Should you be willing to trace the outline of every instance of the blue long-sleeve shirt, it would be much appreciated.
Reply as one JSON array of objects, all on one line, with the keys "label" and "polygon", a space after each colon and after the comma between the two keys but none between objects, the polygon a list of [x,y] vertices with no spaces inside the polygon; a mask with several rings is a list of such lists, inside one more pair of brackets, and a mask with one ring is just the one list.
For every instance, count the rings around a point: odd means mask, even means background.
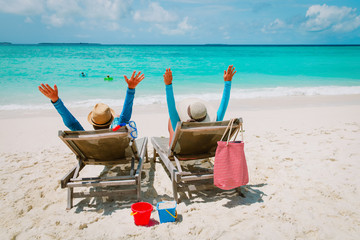
[{"label": "blue long-sleeve shirt", "polygon": [[67,127],[71,130],[74,131],[84,131],[84,129],[78,121],[70,112],[65,106],[60,98],[54,103],[52,102],[55,108],[58,112],[62,118],[65,125]]},{"label": "blue long-sleeve shirt", "polygon": [[[177,124],[180,120],[178,113],[176,109],[175,101],[172,84],[168,85],[166,85],[166,95],[168,110],[172,127],[175,132],[175,130]],[[230,98],[231,82],[232,81],[225,81],[224,86],[224,88],[221,102],[217,112],[217,116],[216,121],[222,121],[224,117],[228,104]]]},{"label": "blue long-sleeve shirt", "polygon": [[[66,127],[73,131],[84,131],[84,129],[78,121],[70,112],[65,106],[60,98],[54,103],[53,104],[55,108],[61,116]],[[132,113],[132,109],[135,92],[135,89],[130,89],[128,88],[127,90],[125,99],[123,109],[120,116],[120,123],[128,123],[131,117]]]}]

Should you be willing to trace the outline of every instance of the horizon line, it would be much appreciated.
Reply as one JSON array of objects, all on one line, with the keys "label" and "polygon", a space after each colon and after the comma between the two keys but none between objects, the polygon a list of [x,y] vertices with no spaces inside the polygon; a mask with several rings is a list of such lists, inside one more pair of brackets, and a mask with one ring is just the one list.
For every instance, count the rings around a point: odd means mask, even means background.
[{"label": "horizon line", "polygon": [[30,43],[20,43],[4,42],[0,42],[0,46],[9,45],[83,45],[104,46],[360,46],[360,43],[356,44],[301,44],[295,44],[297,43],[291,44],[237,44],[229,44],[215,43],[193,44],[171,44],[173,43],[165,44],[139,44],[117,43],[110,43],[106,44],[102,43],[98,43],[78,42],[60,43],[52,42]]}]

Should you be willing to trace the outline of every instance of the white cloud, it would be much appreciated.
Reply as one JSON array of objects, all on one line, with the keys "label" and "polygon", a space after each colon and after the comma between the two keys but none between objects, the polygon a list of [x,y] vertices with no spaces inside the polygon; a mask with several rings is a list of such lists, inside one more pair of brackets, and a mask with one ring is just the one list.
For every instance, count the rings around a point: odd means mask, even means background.
[{"label": "white cloud", "polygon": [[231,38],[229,33],[227,29],[223,26],[221,26],[218,28],[221,33],[222,33],[223,36],[224,37],[222,38],[227,40]]},{"label": "white cloud", "polygon": [[291,28],[294,26],[285,23],[285,22],[277,18],[272,22],[264,26],[261,30],[262,32],[267,33],[276,33],[282,30]]},{"label": "white cloud", "polygon": [[174,2],[186,3],[197,4],[207,4],[216,3],[219,1],[217,0],[171,0]]},{"label": "white cloud", "polygon": [[130,8],[132,3],[132,0],[93,0],[86,2],[87,4],[84,10],[83,15],[87,18],[97,19],[110,20],[115,21],[126,15],[130,12]]},{"label": "white cloud", "polygon": [[354,30],[359,27],[360,27],[360,16],[356,16],[354,19],[346,21],[344,21],[340,23],[334,25],[332,29],[337,32],[350,32]]},{"label": "white cloud", "polygon": [[30,17],[26,17],[24,21],[26,23],[33,23],[33,21]]},{"label": "white cloud", "polygon": [[330,30],[336,32],[348,32],[352,31],[360,26],[360,17],[356,15],[356,9],[343,6],[344,7],[330,6],[325,4],[321,5],[314,5],[309,8],[306,13],[306,17],[309,19],[302,26],[308,31],[319,31]]},{"label": "white cloud", "polygon": [[[93,25],[98,26],[103,26],[110,30],[115,30],[119,29],[119,19],[127,15],[130,10],[131,4],[133,0],[90,0],[92,1],[84,0],[11,0],[13,1],[5,0],[0,0],[0,4],[1,6],[0,11],[13,14],[29,16],[36,15],[40,15],[44,23],[49,26],[56,27],[60,27],[69,24],[77,24],[81,26]],[[85,20],[87,24],[83,24]]]},{"label": "white cloud", "polygon": [[116,22],[109,22],[105,25],[104,26],[107,30],[114,31],[119,30],[120,28],[119,24]]},{"label": "white cloud", "polygon": [[166,10],[162,7],[157,2],[153,2],[149,4],[149,8],[145,10],[140,10],[135,12],[133,18],[138,21],[153,22],[161,23],[166,22],[172,22],[177,20],[177,15]]},{"label": "white cloud", "polygon": [[44,0],[10,0],[12,1],[6,0],[0,0],[0,7],[1,5],[0,11],[2,12],[20,15],[36,15],[40,14],[44,12]]},{"label": "white cloud", "polygon": [[75,37],[78,38],[82,38],[86,39],[92,37],[90,35],[82,34],[76,34]]},{"label": "white cloud", "polygon": [[43,16],[42,20],[49,25],[56,27],[60,27],[63,26],[66,20],[66,19],[62,17],[55,14],[51,15],[47,15]]},{"label": "white cloud", "polygon": [[154,26],[161,31],[162,34],[167,35],[182,35],[189,31],[196,29],[191,25],[190,25],[188,21],[188,17],[184,17],[182,21],[179,22],[179,18],[176,13],[168,11],[162,7],[157,2],[153,2],[149,4],[148,9],[136,11],[133,16],[134,20],[139,21],[148,22],[155,25],[150,26],[149,31],[153,31],[152,27]]},{"label": "white cloud", "polygon": [[182,31],[188,31],[194,29],[194,27],[188,24],[188,17],[185,17],[182,22],[181,21],[178,25],[178,29],[180,29]]},{"label": "white cloud", "polygon": [[174,28],[160,24],[156,24],[156,27],[160,29],[163,35],[182,35],[189,31],[196,29],[188,23],[188,17],[185,17],[180,23],[179,22],[175,28]]}]

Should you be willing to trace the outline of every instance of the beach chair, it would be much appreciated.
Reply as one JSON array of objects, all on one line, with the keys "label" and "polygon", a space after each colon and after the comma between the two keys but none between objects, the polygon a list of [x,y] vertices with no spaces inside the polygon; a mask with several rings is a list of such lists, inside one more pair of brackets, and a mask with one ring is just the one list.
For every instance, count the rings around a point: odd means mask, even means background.
[{"label": "beach chair", "polygon": [[[213,165],[209,163],[210,166],[205,171],[199,172],[183,171],[181,164],[181,162],[191,160],[201,160],[214,157],[217,146],[217,141],[219,141],[223,135],[230,121],[220,121],[218,122],[209,122],[205,123],[197,122],[179,122],[176,127],[172,141],[169,147],[169,138],[159,137],[152,137],[151,142],[154,148],[154,155],[153,159],[155,160],[157,156],[159,157],[170,176],[172,183],[174,200],[178,202],[178,190],[182,189],[186,189],[187,182],[209,179],[213,179]],[[227,139],[228,134],[233,135],[236,129],[242,121],[242,117],[235,120],[232,128],[225,135]]]},{"label": "beach chair", "polygon": [[[73,205],[73,198],[97,197],[102,196],[117,196],[127,194],[137,194],[137,200],[140,201],[141,181],[141,173],[145,154],[147,160],[147,138],[143,138],[134,140],[129,136],[127,127],[123,127],[116,131],[112,131],[111,129],[91,131],[59,131],[59,136],[62,140],[72,151],[75,154],[78,161],[75,167],[70,170],[61,180],[61,188],[68,188],[67,209],[71,209]],[[111,166],[128,163],[132,163],[128,175],[112,176],[79,177],[80,171],[87,165],[98,165]],[[106,191],[105,187],[114,186],[120,186],[122,185],[135,185],[128,187],[121,187],[127,189],[114,189]],[[75,187],[90,187],[89,192],[74,192]]]}]

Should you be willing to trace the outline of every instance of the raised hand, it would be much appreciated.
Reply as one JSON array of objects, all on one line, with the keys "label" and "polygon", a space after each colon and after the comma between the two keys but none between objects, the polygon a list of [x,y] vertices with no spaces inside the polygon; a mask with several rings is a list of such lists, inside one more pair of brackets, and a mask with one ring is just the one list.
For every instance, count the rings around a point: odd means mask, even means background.
[{"label": "raised hand", "polygon": [[172,72],[170,68],[169,68],[167,69],[166,70],[166,71],[164,75],[163,74],[165,84],[168,85],[172,84],[172,78],[173,80],[172,76]]},{"label": "raised hand", "polygon": [[224,81],[231,81],[236,72],[234,67],[232,66],[234,65],[229,65],[228,69],[226,70],[228,71],[224,70]]},{"label": "raised hand", "polygon": [[40,92],[47,97],[54,103],[59,99],[58,94],[58,89],[55,83],[54,88],[54,89],[49,86],[48,84],[43,84],[43,83],[38,87]]},{"label": "raised hand", "polygon": [[136,71],[135,70],[130,78],[129,80],[125,74],[124,77],[126,82],[127,82],[129,90],[130,89],[135,89],[135,88],[144,78],[144,74],[140,75],[141,73],[142,72],[138,72],[138,73],[135,77]]}]

